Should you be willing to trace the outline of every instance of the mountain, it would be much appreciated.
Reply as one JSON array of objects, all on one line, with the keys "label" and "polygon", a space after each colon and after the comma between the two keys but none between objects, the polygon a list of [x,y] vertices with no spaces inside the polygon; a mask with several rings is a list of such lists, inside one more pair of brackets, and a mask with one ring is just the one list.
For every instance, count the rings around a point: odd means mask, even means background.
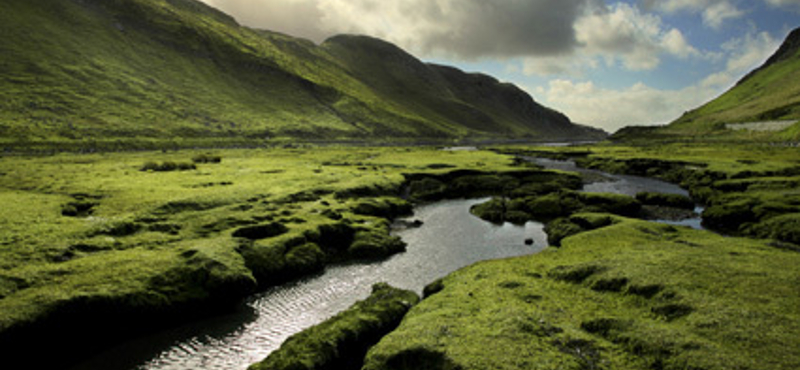
[{"label": "mountain", "polygon": [[39,144],[137,146],[168,142],[177,145],[242,143],[267,139],[326,141],[349,140],[375,141],[470,140],[497,140],[518,139],[541,140],[587,139],[604,137],[602,132],[572,124],[566,116],[540,105],[521,89],[484,75],[465,73],[454,68],[423,63],[394,45],[369,37],[340,35],[319,44],[277,33],[240,26],[233,18],[196,0],[4,0],[0,7],[0,112],[0,144],[7,147]]},{"label": "mountain", "polygon": [[[745,137],[771,140],[800,141],[800,123],[796,123],[786,129],[786,124],[800,119],[800,27],[791,32],[778,50],[762,65],[745,76],[732,88],[716,99],[694,110],[687,112],[681,117],[667,126],[658,128],[645,128],[637,127],[624,129],[615,134],[612,138],[624,140],[644,137],[666,139],[692,138],[733,139]],[[739,123],[749,123],[762,128],[754,130],[733,130]],[[785,123],[772,123],[772,121],[788,121]]]}]

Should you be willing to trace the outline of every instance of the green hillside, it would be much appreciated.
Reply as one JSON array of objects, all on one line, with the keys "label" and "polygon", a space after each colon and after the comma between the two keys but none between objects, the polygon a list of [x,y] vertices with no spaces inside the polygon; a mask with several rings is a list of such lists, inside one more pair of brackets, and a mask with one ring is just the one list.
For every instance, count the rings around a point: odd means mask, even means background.
[{"label": "green hillside", "polygon": [[731,130],[729,124],[761,122],[788,121],[800,119],[800,27],[791,32],[778,51],[761,66],[744,77],[731,89],[716,99],[694,110],[687,112],[681,117],[666,127],[652,129],[639,127],[623,129],[614,136],[620,139],[633,139],[645,136],[649,138],[674,139],[683,137],[713,139],[752,139],[794,141],[800,141],[800,124],[796,123],[789,128],[781,127],[774,131],[766,128],[758,130]]},{"label": "green hillside", "polygon": [[[339,140],[380,139],[536,138],[544,140],[598,134],[572,125],[566,117],[538,105],[525,93],[482,75],[476,83],[488,82],[486,99],[470,94],[474,76],[461,73],[453,82],[451,70],[425,64],[392,45],[370,38],[342,36],[333,38],[320,47],[304,39],[239,26],[234,19],[195,0],[7,0],[0,5],[0,101],[0,142],[6,147],[29,147],[35,145],[133,146],[238,143],[269,139]],[[407,68],[394,68],[398,54]],[[505,96],[498,107],[495,96]]]}]

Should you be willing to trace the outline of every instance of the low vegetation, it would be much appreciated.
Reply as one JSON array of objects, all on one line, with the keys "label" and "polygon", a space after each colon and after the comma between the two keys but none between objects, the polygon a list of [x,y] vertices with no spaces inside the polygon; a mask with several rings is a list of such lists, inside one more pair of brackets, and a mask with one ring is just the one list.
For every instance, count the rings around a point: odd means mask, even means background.
[{"label": "low vegetation", "polygon": [[363,369],[579,369],[728,369],[741,368],[784,369],[800,367],[800,356],[797,352],[800,312],[795,278],[800,274],[800,253],[777,249],[767,242],[717,236],[713,233],[606,215],[580,214],[571,216],[569,220],[597,227],[562,239],[562,246],[531,256],[480,263],[458,271],[438,282],[434,293],[413,308],[399,327],[368,352]]},{"label": "low vegetation", "polygon": [[744,77],[732,88],[717,98],[696,109],[686,112],[678,119],[667,126],[659,127],[627,127],[611,136],[616,141],[646,145],[652,145],[656,142],[688,142],[725,143],[758,142],[797,146],[800,141],[800,69],[800,27],[791,32],[780,48],[761,66]]},{"label": "low vegetation", "polygon": [[[713,230],[729,235],[773,238],[780,242],[798,243],[796,223],[793,221],[800,212],[800,194],[797,190],[800,183],[800,162],[795,148],[758,144],[740,144],[733,145],[677,144],[639,147],[627,146],[594,146],[588,152],[586,148],[572,149],[554,149],[540,148],[533,151],[519,148],[503,148],[502,152],[515,154],[540,155],[562,158],[572,158],[583,167],[618,173],[659,178],[680,185],[688,190],[694,201],[704,206],[702,216],[704,225]],[[669,195],[642,195],[637,198],[644,204],[669,204],[673,207],[689,207],[689,202]]]},{"label": "low vegetation", "polygon": [[[0,60],[4,73],[0,81],[0,152],[102,151],[210,147],[260,147],[266,144],[294,144],[299,141],[425,142],[450,142],[454,139],[563,138],[604,138],[606,133],[572,124],[566,116],[538,104],[523,90],[490,77],[424,63],[392,44],[368,37],[337,36],[320,45],[283,34],[240,26],[232,17],[197,0],[35,0],[6,0],[0,18]],[[537,117],[537,125],[530,125],[531,113]]]},{"label": "low vegetation", "polygon": [[[632,197],[577,192],[584,180],[573,174],[538,169],[507,156],[485,151],[448,152],[425,148],[310,148],[218,151],[223,161],[192,161],[195,171],[140,171],[142,162],[182,162],[206,153],[188,151],[0,158],[0,195],[5,201],[0,238],[0,342],[12,354],[34,342],[64,363],[124,337],[228,307],[253,291],[325,270],[326,265],[342,261],[382,258],[405,249],[403,241],[389,234],[390,219],[410,213],[413,203],[459,197],[495,196],[472,211],[495,222],[545,220],[552,248],[537,256],[477,264],[431,285],[425,291],[426,299],[366,357],[365,368],[407,368],[425,366],[448,368],[510,368],[561,365],[588,368],[736,368],[760,359],[763,368],[791,368],[797,365],[794,337],[797,312],[791,282],[797,274],[797,172],[800,165],[792,148],[755,146],[723,147],[678,146],[657,148],[596,146],[589,148],[502,148],[502,152],[575,158],[584,166],[617,172],[659,177],[683,184],[706,209],[703,215],[706,225],[728,233],[772,240],[721,238],[712,233],[637,221],[647,207],[690,207],[685,197],[644,194]],[[76,332],[88,333],[87,340],[74,347],[69,339]],[[515,353],[501,359],[492,353]]]},{"label": "low vegetation", "polygon": [[[410,200],[439,199],[445,197],[477,196],[497,191],[504,182],[529,176],[561,178],[561,174],[514,166],[510,158],[487,152],[450,152],[424,148],[343,149],[317,148],[309,149],[223,150],[213,155],[192,151],[110,154],[61,155],[37,157],[0,157],[0,196],[6,205],[0,214],[0,343],[11,353],[33,343],[54,353],[46,357],[63,363],[103,345],[151,328],[213,312],[210,307],[226,308],[251,292],[324,270],[331,262],[382,258],[405,249],[403,241],[389,234],[390,219],[412,212]],[[187,158],[195,158],[193,171],[140,171],[142,162],[186,163]],[[418,183],[434,182],[445,191],[419,193]],[[70,337],[79,330],[88,339],[72,347]]]},{"label": "low vegetation", "polygon": [[265,360],[249,367],[250,370],[339,369],[351,368],[356,369],[361,367],[361,362],[367,350],[384,336],[396,328],[408,310],[420,300],[415,292],[397,289],[382,283],[373,286],[372,294],[364,300],[357,302],[353,306],[322,323],[305,330],[287,339],[280,348],[270,354]]}]

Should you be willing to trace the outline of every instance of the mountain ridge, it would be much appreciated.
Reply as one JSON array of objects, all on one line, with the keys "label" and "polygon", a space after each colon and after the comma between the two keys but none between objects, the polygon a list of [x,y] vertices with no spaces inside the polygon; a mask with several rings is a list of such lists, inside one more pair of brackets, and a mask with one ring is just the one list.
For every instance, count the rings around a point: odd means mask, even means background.
[{"label": "mountain ridge", "polygon": [[[224,143],[309,140],[314,141],[360,140],[364,141],[481,140],[603,138],[603,133],[572,124],[566,116],[541,106],[520,89],[512,94],[513,99],[497,100],[490,95],[507,95],[509,88],[496,81],[488,84],[489,96],[476,96],[459,84],[472,75],[425,64],[393,44],[366,36],[336,35],[320,45],[276,32],[242,27],[229,15],[195,0],[29,0],[8,0],[0,17],[0,31],[9,36],[0,41],[0,64],[6,72],[0,78],[0,142],[5,146],[25,146],[39,142],[96,145],[103,141],[130,146],[167,141],[175,145],[195,145],[199,142]],[[386,67],[399,61],[408,64],[409,70],[396,70]],[[366,56],[374,65],[363,69]],[[422,83],[423,75],[437,84]],[[372,54],[361,51],[372,47]]]}]

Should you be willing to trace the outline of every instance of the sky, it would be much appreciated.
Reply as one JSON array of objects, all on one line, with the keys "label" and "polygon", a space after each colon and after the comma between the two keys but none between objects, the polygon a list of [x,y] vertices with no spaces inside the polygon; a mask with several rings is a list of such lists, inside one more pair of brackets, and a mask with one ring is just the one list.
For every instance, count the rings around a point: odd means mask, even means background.
[{"label": "sky", "polygon": [[485,73],[525,89],[537,102],[565,113],[575,122],[602,128],[612,133],[623,126],[666,124],[721,94],[774,53],[791,30],[800,26],[800,0],[221,0],[201,0],[235,17],[242,25],[281,32],[321,43],[328,37],[342,33],[370,35],[395,43],[423,61],[456,66],[466,71]]}]

